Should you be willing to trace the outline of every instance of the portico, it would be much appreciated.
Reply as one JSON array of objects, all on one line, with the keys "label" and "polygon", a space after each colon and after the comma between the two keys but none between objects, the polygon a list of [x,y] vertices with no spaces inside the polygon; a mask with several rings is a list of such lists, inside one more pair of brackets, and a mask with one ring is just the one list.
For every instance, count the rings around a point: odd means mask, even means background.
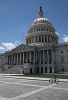
[{"label": "portico", "polygon": [[11,53],[13,54],[6,56],[8,57],[7,64],[10,65],[18,65],[23,66],[23,65],[28,63],[28,65],[32,64],[34,66],[34,64],[37,65],[36,67],[35,65],[35,69],[37,67],[37,70],[39,70],[39,73],[50,73],[54,72],[54,64],[53,55],[54,57],[53,52],[54,52],[53,49],[49,49],[47,50],[41,50],[37,51],[39,50],[34,51],[22,52],[18,53],[20,52],[16,53]]}]

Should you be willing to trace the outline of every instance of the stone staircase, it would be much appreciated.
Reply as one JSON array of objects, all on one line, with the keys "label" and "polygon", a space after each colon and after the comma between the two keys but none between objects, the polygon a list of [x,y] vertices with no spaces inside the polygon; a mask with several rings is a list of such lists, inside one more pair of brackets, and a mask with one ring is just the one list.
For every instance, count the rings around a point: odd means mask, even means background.
[{"label": "stone staircase", "polygon": [[1,73],[14,74],[23,74],[23,66],[19,66],[16,65],[12,66],[11,66],[1,71]]}]

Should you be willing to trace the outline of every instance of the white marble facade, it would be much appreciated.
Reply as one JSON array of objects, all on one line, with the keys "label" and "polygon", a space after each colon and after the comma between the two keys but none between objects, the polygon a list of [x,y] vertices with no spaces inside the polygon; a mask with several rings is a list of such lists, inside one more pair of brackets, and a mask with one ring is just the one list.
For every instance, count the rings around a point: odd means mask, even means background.
[{"label": "white marble facade", "polygon": [[[54,73],[64,72],[68,72],[68,43],[64,43],[60,44],[58,42],[58,37],[56,33],[55,29],[52,25],[50,21],[46,18],[45,19],[44,14],[42,10],[42,7],[40,7],[39,16],[38,18],[34,20],[31,26],[28,31],[28,34],[26,38],[26,44],[22,44],[17,47],[14,49],[10,51],[6,52],[5,53],[0,55],[0,65],[2,69],[2,66],[8,70],[9,67],[10,71],[12,66],[13,68],[17,66],[17,70],[18,68],[21,70],[17,73],[24,73],[29,74],[31,73],[35,74],[52,73],[56,72]],[[16,70],[16,74],[17,72]]]}]

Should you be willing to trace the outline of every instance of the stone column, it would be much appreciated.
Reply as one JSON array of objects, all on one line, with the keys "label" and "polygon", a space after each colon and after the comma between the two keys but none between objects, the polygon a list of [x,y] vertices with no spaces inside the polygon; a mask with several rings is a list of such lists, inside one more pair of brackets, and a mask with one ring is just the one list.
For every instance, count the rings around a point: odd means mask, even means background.
[{"label": "stone column", "polygon": [[21,52],[20,54],[20,66],[21,64]]},{"label": "stone column", "polygon": [[49,67],[47,67],[47,73],[49,73]]},{"label": "stone column", "polygon": [[9,64],[9,56],[7,56],[7,64]]},{"label": "stone column", "polygon": [[13,53],[13,66],[15,63],[15,55]]},{"label": "stone column", "polygon": [[51,35],[50,36],[50,42],[52,42]]},{"label": "stone column", "polygon": [[24,51],[23,53],[23,64],[24,62]]},{"label": "stone column", "polygon": [[45,34],[44,36],[44,43],[45,41]]},{"label": "stone column", "polygon": [[45,60],[44,51],[43,49],[43,64],[45,64]]},{"label": "stone column", "polygon": [[34,38],[34,44],[36,42],[35,39],[35,35]]},{"label": "stone column", "polygon": [[26,61],[28,64],[28,51],[27,53],[27,57]]},{"label": "stone column", "polygon": [[31,51],[30,53],[30,63],[31,61]]},{"label": "stone column", "polygon": [[49,53],[47,49],[47,57],[48,59],[47,62],[48,60],[47,64],[49,64]]},{"label": "stone column", "polygon": [[14,58],[12,53],[12,66],[14,63]]},{"label": "stone column", "polygon": [[34,64],[35,62],[35,50],[34,52]]},{"label": "stone column", "polygon": [[54,60],[53,49],[52,52],[52,64],[54,64]]},{"label": "stone column", "polygon": [[52,49],[52,73],[54,73],[54,53]]},{"label": "stone column", "polygon": [[17,66],[18,64],[18,52],[17,54]]},{"label": "stone column", "polygon": [[37,62],[37,51],[36,53],[36,64]]},{"label": "stone column", "polygon": [[39,62],[41,65],[41,51],[39,51],[40,58],[40,62]]},{"label": "stone column", "polygon": [[12,66],[12,54],[11,56],[11,62],[10,60]]}]

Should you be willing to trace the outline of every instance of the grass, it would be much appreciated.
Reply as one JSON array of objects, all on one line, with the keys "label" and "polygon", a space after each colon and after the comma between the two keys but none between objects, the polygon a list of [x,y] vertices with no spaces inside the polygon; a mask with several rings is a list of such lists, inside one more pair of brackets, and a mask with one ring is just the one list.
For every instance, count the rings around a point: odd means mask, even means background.
[{"label": "grass", "polygon": [[[19,75],[13,75],[16,76],[29,77],[33,77],[46,78],[52,78],[53,76],[53,74],[26,74],[24,75],[20,74],[22,75],[17,74]],[[68,75],[66,74],[57,74],[57,77],[63,79],[68,79]]]}]

